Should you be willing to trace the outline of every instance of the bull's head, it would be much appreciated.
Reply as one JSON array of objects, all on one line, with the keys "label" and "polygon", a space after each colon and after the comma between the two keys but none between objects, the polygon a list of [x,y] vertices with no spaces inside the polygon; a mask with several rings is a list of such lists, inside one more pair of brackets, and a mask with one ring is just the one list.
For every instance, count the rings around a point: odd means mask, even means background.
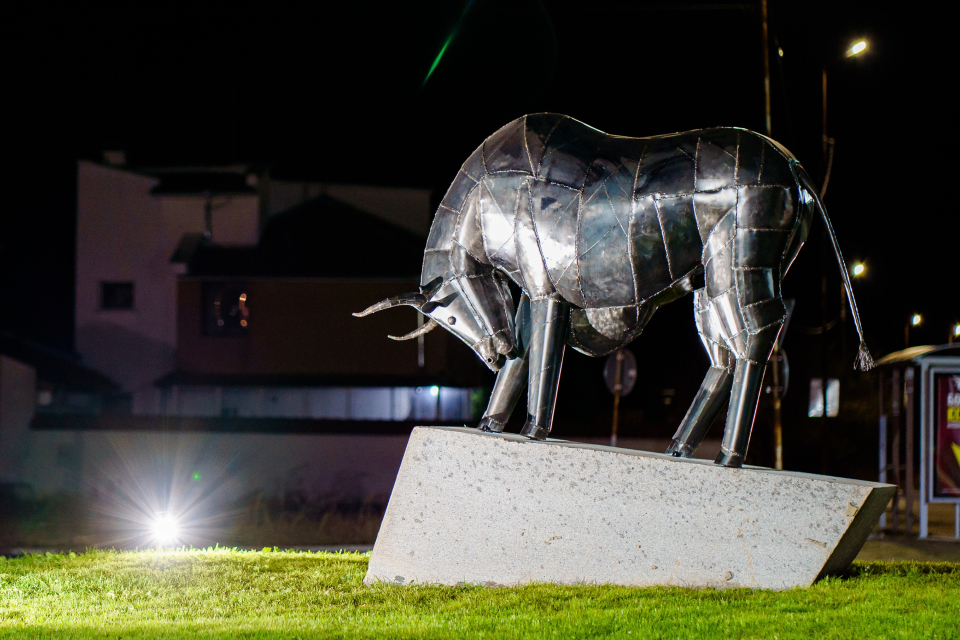
[{"label": "bull's head", "polygon": [[491,370],[498,371],[508,358],[516,357],[516,344],[514,324],[514,306],[508,286],[496,272],[487,269],[484,273],[468,275],[450,275],[449,280],[439,275],[420,287],[420,291],[391,297],[352,315],[361,317],[396,306],[412,306],[427,317],[427,322],[421,327],[403,336],[388,336],[395,340],[409,340],[420,336],[441,325],[472,348]]}]

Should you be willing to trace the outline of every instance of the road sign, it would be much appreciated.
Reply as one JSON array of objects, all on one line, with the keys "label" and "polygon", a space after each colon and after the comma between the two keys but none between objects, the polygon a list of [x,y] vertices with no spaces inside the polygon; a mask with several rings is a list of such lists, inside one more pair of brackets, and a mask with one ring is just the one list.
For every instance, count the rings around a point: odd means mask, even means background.
[{"label": "road sign", "polygon": [[[610,392],[621,397],[629,394],[635,386],[637,375],[636,358],[629,349],[621,349],[609,356],[604,367],[603,375],[606,386]],[[619,382],[619,389],[616,388]],[[617,374],[619,367],[619,377]]]}]

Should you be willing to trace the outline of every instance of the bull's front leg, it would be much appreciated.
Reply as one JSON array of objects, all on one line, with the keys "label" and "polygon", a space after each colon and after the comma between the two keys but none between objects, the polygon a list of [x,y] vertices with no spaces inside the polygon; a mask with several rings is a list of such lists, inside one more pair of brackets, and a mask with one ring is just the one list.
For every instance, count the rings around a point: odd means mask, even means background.
[{"label": "bull's front leg", "polygon": [[528,351],[531,323],[529,298],[523,293],[518,306],[515,325],[516,333],[517,357],[509,360],[499,371],[485,412],[478,426],[483,431],[499,433],[503,431],[526,385],[528,377]]},{"label": "bull's front leg", "polygon": [[528,353],[529,366],[527,420],[520,434],[532,439],[545,440],[551,430],[570,315],[570,305],[555,296],[530,302],[531,329]]}]

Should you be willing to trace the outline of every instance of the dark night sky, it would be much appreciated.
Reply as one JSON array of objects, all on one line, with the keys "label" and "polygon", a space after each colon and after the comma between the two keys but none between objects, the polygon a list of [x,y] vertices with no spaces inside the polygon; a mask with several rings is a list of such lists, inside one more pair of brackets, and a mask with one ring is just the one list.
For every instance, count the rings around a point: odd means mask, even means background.
[{"label": "dark night sky", "polygon": [[[0,233],[3,327],[63,348],[71,348],[76,158],[99,158],[101,150],[124,148],[132,165],[263,162],[279,177],[431,187],[441,194],[471,150],[504,123],[527,112],[564,112],[612,134],[643,136],[714,125],[731,125],[764,130],[759,15],[754,6],[625,2],[597,3],[474,0],[469,6],[463,2],[315,5],[307,9],[278,6],[185,8],[143,3],[110,8],[23,6],[8,15],[4,45],[7,128]],[[903,318],[916,311],[929,318],[916,333],[918,342],[945,342],[949,324],[960,320],[956,279],[957,223],[952,201],[940,194],[955,164],[944,133],[955,110],[940,85],[954,80],[932,34],[939,18],[873,2],[770,2],[774,137],[791,149],[814,175],[820,175],[820,67],[830,65],[829,128],[838,145],[827,204],[846,258],[867,260],[869,276],[857,284],[858,301],[875,355],[902,347]],[[798,298],[797,326],[820,324],[820,232],[819,226],[785,282],[785,292]],[[691,332],[688,301],[658,313],[649,331],[667,331],[674,322]],[[871,47],[861,59],[843,60],[844,47],[863,36]],[[839,302],[837,268],[829,265],[832,315]],[[433,75],[423,84],[430,65],[452,32],[453,37]]]}]

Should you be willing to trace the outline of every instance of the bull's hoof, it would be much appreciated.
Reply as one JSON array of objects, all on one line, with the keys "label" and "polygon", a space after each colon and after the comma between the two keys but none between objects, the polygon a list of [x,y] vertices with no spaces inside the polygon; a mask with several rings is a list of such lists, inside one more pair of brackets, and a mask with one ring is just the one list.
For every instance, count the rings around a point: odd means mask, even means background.
[{"label": "bull's hoof", "polygon": [[741,468],[743,463],[744,456],[740,454],[725,451],[721,448],[721,452],[715,460],[715,464],[730,468]]},{"label": "bull's hoof", "polygon": [[681,457],[688,458],[692,456],[694,452],[694,448],[689,444],[676,439],[673,439],[670,445],[665,452],[667,455],[671,455],[675,457]]},{"label": "bull's hoof", "polygon": [[534,440],[542,441],[546,439],[549,432],[541,427],[532,422],[528,419],[520,433],[521,435]]},{"label": "bull's hoof", "polygon": [[490,417],[484,416],[478,424],[479,431],[494,433],[501,433],[505,430],[505,425]]}]

